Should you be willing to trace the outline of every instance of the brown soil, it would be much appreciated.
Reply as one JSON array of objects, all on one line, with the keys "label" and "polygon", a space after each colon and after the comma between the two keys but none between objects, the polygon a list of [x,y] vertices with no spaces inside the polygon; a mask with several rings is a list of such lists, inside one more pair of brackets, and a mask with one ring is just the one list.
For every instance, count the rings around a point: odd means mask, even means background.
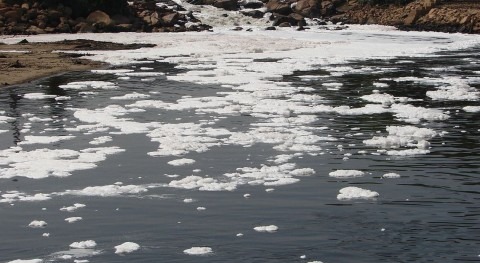
[{"label": "brown soil", "polygon": [[[66,41],[47,43],[21,43],[9,45],[0,43],[0,87],[28,82],[37,79],[48,76],[66,72],[88,70],[106,66],[99,62],[78,58],[81,55],[64,53],[60,51],[116,50],[135,49],[148,46],[136,44],[125,45],[107,42],[100,42],[88,40],[76,40]],[[22,51],[21,53],[11,51]]]}]

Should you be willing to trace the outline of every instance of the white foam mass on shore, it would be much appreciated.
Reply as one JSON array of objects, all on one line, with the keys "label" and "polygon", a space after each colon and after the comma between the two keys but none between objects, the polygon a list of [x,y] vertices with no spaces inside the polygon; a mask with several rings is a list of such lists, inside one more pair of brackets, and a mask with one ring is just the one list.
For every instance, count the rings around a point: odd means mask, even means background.
[{"label": "white foam mass on shore", "polygon": [[123,195],[134,195],[146,192],[148,191],[147,186],[133,185],[118,185],[112,184],[114,185],[94,186],[90,186],[80,190],[66,190],[65,192],[57,193],[55,194],[62,195],[90,196],[111,197]]},{"label": "white foam mass on shore", "polygon": [[31,136],[24,136],[24,140],[18,143],[17,145],[21,145],[38,144],[50,144],[66,140],[70,140],[76,137],[74,136],[33,136],[29,135]]}]

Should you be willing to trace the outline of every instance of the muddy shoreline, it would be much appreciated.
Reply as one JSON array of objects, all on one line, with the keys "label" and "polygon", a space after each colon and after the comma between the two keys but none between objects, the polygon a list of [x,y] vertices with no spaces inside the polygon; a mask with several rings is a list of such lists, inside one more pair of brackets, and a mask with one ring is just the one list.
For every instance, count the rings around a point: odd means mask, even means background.
[{"label": "muddy shoreline", "polygon": [[107,66],[107,64],[82,58],[78,58],[84,55],[65,53],[71,51],[108,50],[130,50],[145,47],[149,47],[152,45],[136,44],[130,44],[126,45],[108,42],[102,42],[90,40],[83,40],[73,40],[48,43],[30,43],[23,41],[20,43],[7,45],[0,42],[0,87],[4,87],[12,85],[27,83],[34,80],[53,75],[69,72],[90,70]]}]

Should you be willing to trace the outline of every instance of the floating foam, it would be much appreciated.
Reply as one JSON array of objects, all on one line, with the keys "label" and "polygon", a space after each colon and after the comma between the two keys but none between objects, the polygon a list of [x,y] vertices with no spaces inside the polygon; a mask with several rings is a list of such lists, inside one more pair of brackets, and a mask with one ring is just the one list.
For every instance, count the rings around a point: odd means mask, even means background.
[{"label": "floating foam", "polygon": [[9,261],[6,263],[40,263],[45,262],[41,259],[33,259],[25,260],[21,259],[17,259],[15,260]]},{"label": "floating foam", "polygon": [[150,95],[146,94],[136,93],[138,92],[134,92],[132,93],[126,94],[122,96],[119,96],[111,97],[111,99],[116,100],[130,100],[141,99],[145,99],[150,97]]},{"label": "floating foam", "polygon": [[50,200],[51,198],[50,194],[36,193],[38,194],[33,195],[29,195],[25,193],[16,191],[10,191],[6,193],[1,195],[0,194],[1,200],[0,198],[0,203],[11,203],[17,201],[33,202],[40,201]]},{"label": "floating foam", "polygon": [[130,185],[120,185],[112,184],[114,185],[96,186],[90,186],[80,190],[67,190],[62,193],[57,194],[64,195],[90,196],[95,196],[110,197],[124,195],[135,195],[141,193],[147,192],[148,190],[146,186]]},{"label": "floating foam", "polygon": [[360,177],[364,176],[364,172],[357,170],[335,170],[337,171],[330,172],[329,175],[330,177],[343,178],[347,178]]},{"label": "floating foam", "polygon": [[79,221],[83,219],[82,217],[68,217],[70,218],[65,218],[65,221],[69,223],[73,223]]},{"label": "floating foam", "polygon": [[18,143],[18,145],[22,145],[39,144],[50,144],[62,141],[69,140],[70,140],[76,137],[74,136],[24,136],[24,140]]},{"label": "floating foam", "polygon": [[58,97],[55,95],[49,95],[42,93],[28,93],[23,95],[23,98],[28,99],[34,100],[47,99]]},{"label": "floating foam", "polygon": [[382,178],[399,178],[401,177],[400,174],[396,173],[387,173],[383,175]]},{"label": "floating foam", "polygon": [[35,220],[31,222],[30,222],[28,226],[28,227],[33,228],[43,228],[47,226],[47,223],[44,221],[39,220]]},{"label": "floating foam", "polygon": [[189,165],[195,163],[196,161],[192,159],[182,158],[183,159],[179,159],[173,160],[168,162],[169,165],[176,166],[180,166]]},{"label": "floating foam", "polygon": [[467,106],[463,107],[463,110],[467,112],[471,112],[473,113],[480,112],[480,106]]},{"label": "floating foam", "polygon": [[0,168],[0,178],[11,178],[17,176],[38,179],[45,178],[51,176],[61,177],[70,176],[72,171],[91,169],[97,167],[96,163],[103,161],[110,155],[125,151],[116,147],[106,147],[102,148],[90,148],[78,151],[63,149],[39,149],[31,151],[24,151],[12,148],[4,150],[0,150],[0,164],[10,166],[6,168]]},{"label": "floating foam", "polygon": [[198,176],[191,175],[180,180],[175,180],[171,182],[167,185],[174,188],[189,189],[197,189],[201,191],[232,191],[236,189],[237,185],[235,182],[221,182],[215,179],[211,178],[205,178]]},{"label": "floating foam", "polygon": [[118,254],[125,254],[134,252],[140,249],[140,245],[136,244],[138,243],[130,242],[125,242],[121,244],[114,247],[115,249],[115,253]]},{"label": "floating foam", "polygon": [[61,85],[59,85],[59,88],[66,89],[79,90],[91,88],[92,89],[117,89],[118,87],[117,85],[111,82],[103,81],[81,81],[79,82],[71,82],[67,84]]},{"label": "floating foam", "polygon": [[112,137],[110,136],[102,136],[100,137],[94,138],[93,140],[89,142],[89,144],[96,145],[104,144],[108,142],[112,141]]},{"label": "floating foam", "polygon": [[279,228],[275,225],[269,225],[265,226],[260,226],[254,227],[254,230],[258,232],[265,232],[272,233],[278,231]]},{"label": "floating foam", "polygon": [[75,203],[74,205],[66,207],[65,206],[61,208],[60,207],[60,211],[74,212],[75,211],[79,209],[79,208],[83,208],[87,206],[84,204],[79,203]]},{"label": "floating foam", "polygon": [[84,241],[74,242],[69,245],[71,248],[78,249],[89,249],[93,248],[97,246],[96,242],[92,240],[88,240]]},{"label": "floating foam", "polygon": [[357,187],[345,187],[340,190],[338,196],[337,194],[337,199],[342,201],[343,200],[367,199],[374,199],[380,195],[377,192]]},{"label": "floating foam", "polygon": [[92,73],[103,74],[108,74],[125,73],[132,72],[135,70],[129,69],[107,69],[105,70],[91,70]]},{"label": "floating foam", "polygon": [[184,254],[191,255],[206,255],[211,254],[213,253],[213,249],[209,247],[192,247],[188,249],[183,250]]}]

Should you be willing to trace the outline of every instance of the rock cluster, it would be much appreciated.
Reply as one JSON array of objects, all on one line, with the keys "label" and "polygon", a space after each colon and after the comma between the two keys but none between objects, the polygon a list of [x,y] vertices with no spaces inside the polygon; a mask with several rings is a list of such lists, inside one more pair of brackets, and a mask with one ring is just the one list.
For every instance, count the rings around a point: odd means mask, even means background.
[{"label": "rock cluster", "polygon": [[416,0],[404,6],[393,5],[375,6],[361,4],[354,0],[345,4],[337,9],[337,13],[329,18],[335,22],[341,21],[345,23],[366,24],[376,24],[396,26],[402,29],[411,30],[422,30],[451,32],[474,33],[480,33],[480,2],[476,0],[465,0],[461,1],[455,0]]},{"label": "rock cluster", "polygon": [[130,3],[124,12],[109,14],[107,10],[95,10],[86,15],[78,15],[69,4],[70,0],[53,6],[43,5],[36,1],[26,1],[16,4],[7,4],[0,0],[0,34],[32,34],[55,33],[84,33],[91,32],[95,33],[108,32],[172,32],[208,30],[210,27],[202,24],[192,14],[187,12],[174,2],[169,0],[155,1],[142,1],[136,0]]}]

